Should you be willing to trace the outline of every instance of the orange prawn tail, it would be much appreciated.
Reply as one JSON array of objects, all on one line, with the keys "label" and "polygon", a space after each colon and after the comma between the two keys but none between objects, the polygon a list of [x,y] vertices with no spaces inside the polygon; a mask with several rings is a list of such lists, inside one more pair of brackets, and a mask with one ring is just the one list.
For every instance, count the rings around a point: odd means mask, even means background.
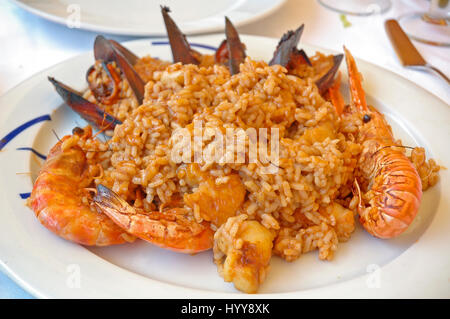
[{"label": "orange prawn tail", "polygon": [[369,151],[362,154],[362,161],[366,163],[370,161],[374,167],[371,169],[367,167],[365,172],[370,172],[371,187],[364,195],[364,203],[360,203],[358,210],[360,221],[364,228],[372,235],[381,238],[392,238],[398,236],[407,229],[414,219],[418,212],[422,196],[422,186],[420,178],[416,170],[406,156],[401,152],[391,147],[385,147],[374,153]]}]

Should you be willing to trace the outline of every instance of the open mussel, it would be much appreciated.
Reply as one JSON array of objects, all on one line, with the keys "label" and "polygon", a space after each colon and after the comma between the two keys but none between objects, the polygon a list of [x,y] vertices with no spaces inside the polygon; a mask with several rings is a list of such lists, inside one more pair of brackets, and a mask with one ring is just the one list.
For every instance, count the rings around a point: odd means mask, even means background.
[{"label": "open mussel", "polygon": [[[311,66],[311,63],[305,51],[297,49],[297,46],[304,29],[304,25],[303,24],[294,31],[289,31],[283,35],[279,42],[272,58],[269,63],[269,65],[279,64],[286,68],[288,72],[294,70],[298,65],[305,64]],[[332,84],[343,58],[342,53],[337,55],[333,56],[333,65],[324,75],[315,82],[319,90],[319,94],[324,94]]]},{"label": "open mussel", "polygon": [[48,79],[54,86],[57,92],[70,107],[88,122],[101,130],[106,129],[113,129],[117,125],[122,123],[113,116],[107,113],[101,108],[97,105],[83,98],[81,93],[76,91],[59,81],[58,81],[52,77],[48,77]]}]

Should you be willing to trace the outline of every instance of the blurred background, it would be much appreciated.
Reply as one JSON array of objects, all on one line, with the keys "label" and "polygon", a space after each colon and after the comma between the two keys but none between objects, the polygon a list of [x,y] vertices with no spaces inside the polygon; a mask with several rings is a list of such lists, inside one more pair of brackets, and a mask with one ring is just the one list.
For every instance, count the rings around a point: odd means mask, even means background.
[{"label": "blurred background", "polygon": [[[230,0],[226,1],[198,0],[191,3],[185,11],[177,6],[186,6],[187,1],[159,0],[145,2],[156,7],[163,3],[169,5],[173,11],[173,16],[184,32],[191,34],[202,34],[220,31],[220,27],[214,29],[214,18],[204,18],[204,24],[196,23],[194,15],[207,14],[220,16],[220,22],[223,26],[223,15],[228,13],[230,8],[238,5],[247,7],[230,15],[240,34],[247,34],[279,38],[283,33],[304,23],[305,27],[300,43],[305,43],[341,52],[344,44],[351,50],[354,56],[380,66],[409,79],[436,95],[449,105],[450,99],[450,86],[443,80],[430,73],[404,68],[399,61],[385,31],[384,21],[391,18],[398,19],[426,61],[450,77],[450,51],[449,0],[288,0],[270,1]],[[144,21],[150,31],[142,37],[143,27],[132,23],[138,23],[135,17],[147,17],[142,1],[62,1],[40,1],[43,5],[38,9],[30,5],[39,1],[0,0],[0,9],[0,95],[36,73],[81,53],[92,49],[95,36],[100,33],[119,42],[152,36],[162,35],[160,29],[152,29],[152,25],[164,26],[157,9],[158,18],[153,19],[153,10]],[[0,270],[0,298],[33,298],[4,274]],[[134,28],[140,31],[131,36],[125,34]],[[142,10],[133,12],[133,5]],[[123,14],[124,5],[130,10]],[[102,19],[111,24],[104,25]],[[101,16],[94,15],[101,11]],[[123,33],[118,35],[110,32]]]}]

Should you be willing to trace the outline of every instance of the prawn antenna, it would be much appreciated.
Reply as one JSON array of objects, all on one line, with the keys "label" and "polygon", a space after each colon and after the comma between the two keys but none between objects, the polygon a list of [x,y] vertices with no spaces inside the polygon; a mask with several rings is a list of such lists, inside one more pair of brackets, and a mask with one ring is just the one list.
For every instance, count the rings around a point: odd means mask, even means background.
[{"label": "prawn antenna", "polygon": [[53,128],[52,130],[53,134],[54,134],[58,141],[62,141],[61,140],[58,136],[55,130]]},{"label": "prawn antenna", "polygon": [[101,130],[100,130],[92,137],[95,138],[100,134],[107,130],[111,125],[111,123],[108,124],[105,126],[104,127],[102,123],[102,127]]}]

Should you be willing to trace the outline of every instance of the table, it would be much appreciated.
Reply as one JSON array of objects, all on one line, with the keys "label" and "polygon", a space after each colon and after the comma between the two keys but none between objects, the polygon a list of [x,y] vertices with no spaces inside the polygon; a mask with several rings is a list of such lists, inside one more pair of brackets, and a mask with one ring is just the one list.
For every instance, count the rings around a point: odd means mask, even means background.
[{"label": "table", "polygon": [[[353,26],[345,28],[338,14],[321,7],[315,0],[288,0],[284,5],[271,15],[262,20],[238,28],[239,33],[274,37],[278,38],[287,30],[297,28],[301,23],[305,23],[305,29],[301,41],[312,45],[342,51],[343,43],[351,50],[354,56],[374,63],[405,77],[421,86],[450,104],[450,87],[441,79],[425,72],[409,70],[400,65],[384,30],[384,20],[412,11],[425,10],[429,2],[422,0],[395,0],[391,9],[386,14],[368,17],[347,17]],[[0,1],[0,40],[2,44],[0,51],[0,95],[39,71],[91,49],[96,33],[77,29],[70,29],[65,26],[53,23],[33,15],[18,7],[10,1]],[[415,42],[415,45],[429,63],[437,67],[450,77],[450,48],[435,47]],[[0,272],[0,298],[33,298],[4,274]],[[106,35],[110,38],[120,41],[137,39],[134,37]]]}]

